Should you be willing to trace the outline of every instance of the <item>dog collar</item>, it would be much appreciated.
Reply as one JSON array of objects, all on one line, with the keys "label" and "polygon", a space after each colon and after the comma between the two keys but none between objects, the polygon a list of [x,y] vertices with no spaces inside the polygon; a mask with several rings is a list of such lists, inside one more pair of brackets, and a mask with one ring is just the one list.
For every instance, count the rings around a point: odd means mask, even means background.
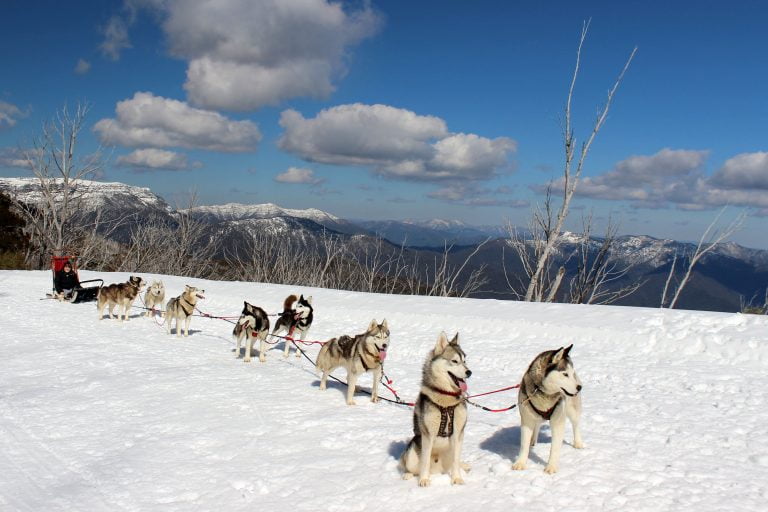
[{"label": "dog collar", "polygon": [[448,391],[435,387],[431,385],[426,386],[431,390],[440,394],[448,396],[459,397],[461,396],[461,392],[460,390],[456,392]]}]

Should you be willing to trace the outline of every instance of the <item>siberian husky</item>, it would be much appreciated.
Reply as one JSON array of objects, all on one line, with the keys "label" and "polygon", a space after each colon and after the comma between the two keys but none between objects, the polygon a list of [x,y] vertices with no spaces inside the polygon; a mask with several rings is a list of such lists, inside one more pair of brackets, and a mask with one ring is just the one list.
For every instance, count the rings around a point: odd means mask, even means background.
[{"label": "siberian husky", "polygon": [[466,379],[470,377],[472,372],[467,367],[465,353],[459,345],[458,332],[449,343],[445,333],[441,333],[433,350],[429,352],[423,367],[420,393],[414,407],[413,424],[414,435],[400,459],[400,468],[403,472],[403,479],[409,479],[418,474],[420,487],[430,486],[430,474],[450,472],[452,484],[464,484],[460,469],[468,471],[469,466],[460,462],[461,450],[467,418],[467,408],[464,396],[467,391]]},{"label": "siberian husky", "polygon": [[267,313],[261,308],[250,304],[244,300],[244,307],[240,317],[234,328],[233,333],[237,343],[236,350],[236,357],[240,357],[240,348],[243,337],[247,340],[245,346],[244,362],[250,362],[254,338],[259,338],[260,342],[259,355],[259,361],[265,362],[265,339],[269,332],[270,322]]},{"label": "siberian husky", "polygon": [[373,372],[373,382],[371,396],[371,402],[378,402],[378,386],[383,372],[382,363],[386,357],[390,334],[386,319],[379,325],[374,318],[369,325],[366,332],[352,337],[345,335],[338,338],[333,338],[322,346],[317,357],[317,368],[323,372],[320,383],[320,389],[325,391],[328,376],[334,369],[343,366],[347,371],[347,396],[346,400],[348,405],[355,405],[354,394],[358,377],[362,374],[368,372]]},{"label": "siberian husky", "polygon": [[[272,334],[276,336],[279,332],[284,331],[291,337],[297,340],[304,340],[313,320],[312,296],[306,298],[302,295],[297,299],[295,295],[289,295],[284,302],[283,311],[280,315],[275,324]],[[285,339],[284,357],[288,357],[292,342]],[[296,357],[300,357],[300,351],[296,344]]]},{"label": "siberian husky", "polygon": [[136,276],[130,276],[128,281],[124,283],[114,284],[100,288],[97,294],[97,307],[99,319],[103,319],[104,308],[108,305],[108,309],[110,318],[116,318],[120,317],[120,309],[118,309],[118,317],[115,317],[113,313],[115,306],[122,308],[122,316],[121,321],[128,320],[128,312],[136,298],[139,296],[141,289],[145,286],[145,282],[143,278]]},{"label": "siberian husky", "polygon": [[155,312],[154,310],[155,306],[158,306],[160,310],[160,315],[162,318],[162,308],[165,296],[165,289],[163,281],[153,280],[146,290],[144,301],[146,310],[145,312],[145,316],[153,316]]},{"label": "siberian husky", "polygon": [[184,336],[189,336],[189,327],[198,299],[203,299],[205,291],[192,286],[186,285],[184,291],[180,296],[172,298],[168,301],[166,308],[166,318],[165,322],[168,334],[171,334],[172,325],[172,321],[176,319],[176,336],[180,338],[182,329],[182,321],[184,321]]},{"label": "siberian husky", "polygon": [[520,452],[512,468],[516,470],[525,469],[530,449],[536,443],[540,426],[545,421],[549,420],[552,432],[549,459],[544,471],[550,474],[557,472],[560,453],[565,431],[566,417],[571,421],[574,434],[573,447],[579,449],[584,447],[579,428],[579,422],[581,411],[581,383],[575,371],[569,354],[573,345],[541,353],[531,363],[522,380],[518,397],[518,407],[521,417],[521,427]]}]

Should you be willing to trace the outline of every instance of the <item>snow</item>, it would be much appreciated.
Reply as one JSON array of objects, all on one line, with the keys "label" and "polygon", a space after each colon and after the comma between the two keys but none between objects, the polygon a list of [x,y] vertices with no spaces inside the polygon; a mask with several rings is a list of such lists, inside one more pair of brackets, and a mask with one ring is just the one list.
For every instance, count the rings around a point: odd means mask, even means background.
[{"label": "snow", "polygon": [[[234,359],[231,325],[221,320],[194,318],[189,339],[169,336],[153,320],[135,317],[126,323],[97,319],[95,305],[38,300],[51,284],[47,272],[0,271],[0,362],[0,511],[235,510],[347,511],[360,510],[570,510],[764,510],[768,494],[768,444],[765,439],[768,384],[768,318],[748,315],[601,306],[550,305],[488,300],[377,295],[340,291],[144,275],[145,279],[162,278],[171,297],[187,283],[207,289],[202,311],[225,315],[238,315],[244,299],[275,313],[289,292],[313,294],[316,320],[308,338],[315,340],[361,332],[371,319],[386,317],[393,333],[385,370],[404,399],[416,397],[422,361],[442,330],[459,333],[472,371],[469,393],[480,393],[517,383],[530,361],[541,351],[574,342],[572,355],[583,384],[585,450],[573,450],[569,428],[557,475],[542,472],[549,450],[549,431],[545,426],[524,472],[510,470],[518,449],[519,417],[516,411],[495,414],[470,407],[462,458],[473,466],[464,486],[451,486],[447,475],[435,476],[429,489],[400,479],[396,460],[411,435],[411,409],[384,402],[373,404],[359,392],[356,407],[346,407],[341,384],[320,393],[316,371],[306,359],[283,358],[279,350],[270,350],[265,364]],[[504,407],[516,400],[512,391],[475,399],[488,407]],[[83,272],[82,278],[103,277],[107,283],[126,280],[127,274]],[[317,346],[306,348],[314,359]],[[368,388],[369,375],[359,381]]]},{"label": "snow", "polygon": [[301,218],[312,220],[318,222],[336,222],[341,221],[341,219],[323,211],[314,208],[304,209],[292,209],[284,208],[272,203],[254,204],[228,203],[221,205],[211,205],[199,206],[189,209],[189,211],[198,214],[206,214],[222,220],[238,220],[256,218],[258,219],[285,216]]}]

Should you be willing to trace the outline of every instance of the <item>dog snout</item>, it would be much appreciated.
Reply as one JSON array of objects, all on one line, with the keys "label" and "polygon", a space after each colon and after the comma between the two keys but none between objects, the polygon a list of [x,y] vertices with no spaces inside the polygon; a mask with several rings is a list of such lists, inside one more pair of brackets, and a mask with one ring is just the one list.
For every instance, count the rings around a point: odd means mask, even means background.
[{"label": "dog snout", "polygon": [[582,389],[582,385],[580,384],[576,386],[577,392],[580,392]]},{"label": "dog snout", "polygon": [[466,371],[466,377],[464,378],[468,378],[471,377],[472,373],[472,371],[468,369]]}]

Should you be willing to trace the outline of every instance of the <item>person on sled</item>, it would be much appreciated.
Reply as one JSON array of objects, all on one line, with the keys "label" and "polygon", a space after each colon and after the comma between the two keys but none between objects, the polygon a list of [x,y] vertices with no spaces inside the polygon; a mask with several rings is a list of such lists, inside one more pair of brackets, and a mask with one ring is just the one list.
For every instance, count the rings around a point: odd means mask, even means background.
[{"label": "person on sled", "polygon": [[55,289],[57,293],[65,299],[73,301],[76,297],[77,291],[80,287],[80,283],[77,274],[73,269],[71,263],[67,260],[61,270],[56,273],[55,280]]}]

